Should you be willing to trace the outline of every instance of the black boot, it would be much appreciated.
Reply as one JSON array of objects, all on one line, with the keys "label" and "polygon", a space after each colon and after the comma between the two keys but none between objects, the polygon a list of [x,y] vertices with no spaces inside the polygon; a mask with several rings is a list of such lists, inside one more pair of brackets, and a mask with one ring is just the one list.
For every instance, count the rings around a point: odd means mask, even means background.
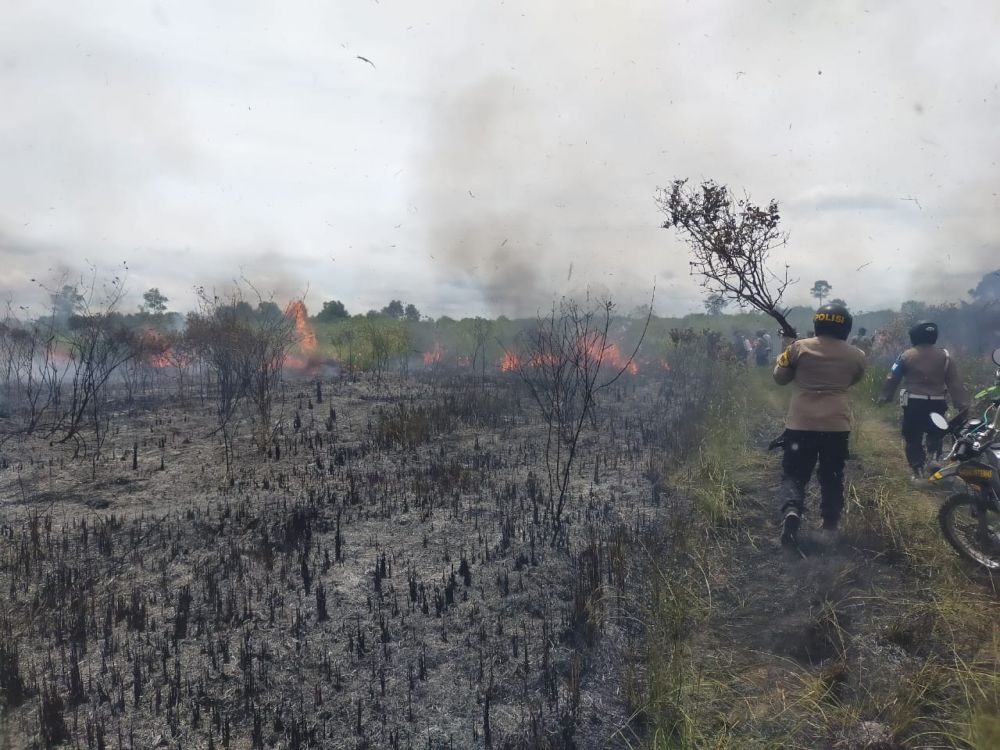
[{"label": "black boot", "polygon": [[800,515],[798,510],[794,508],[788,508],[785,513],[782,524],[782,531],[780,539],[781,544],[785,546],[795,546],[797,542],[796,540],[797,534],[800,524]]}]

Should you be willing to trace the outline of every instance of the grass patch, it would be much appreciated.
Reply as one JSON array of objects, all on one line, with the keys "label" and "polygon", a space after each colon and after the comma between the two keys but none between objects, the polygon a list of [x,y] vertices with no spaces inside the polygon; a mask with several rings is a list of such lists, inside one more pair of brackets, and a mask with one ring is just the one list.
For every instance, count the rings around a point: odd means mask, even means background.
[{"label": "grass patch", "polygon": [[[724,396],[705,422],[703,444],[671,478],[692,505],[687,528],[675,535],[671,554],[659,570],[650,611],[649,698],[646,708],[652,748],[825,747],[836,737],[848,746],[1000,748],[1000,609],[991,579],[966,565],[943,540],[935,517],[942,496],[910,483],[897,425],[898,407],[871,403],[881,377],[871,373],[853,394],[854,430],[841,544],[866,569],[889,571],[871,591],[853,591],[847,600],[823,596],[810,607],[809,620],[789,626],[824,647],[819,660],[788,659],[713,636],[721,617],[733,619],[763,603],[749,599],[720,606],[739,558],[763,566],[756,574],[768,576],[766,555],[749,553],[769,540],[760,540],[762,519],[773,511],[754,498],[778,477],[777,459],[759,449],[777,428],[786,394],[769,383],[769,374],[752,371]],[[852,632],[847,613],[861,598],[869,609],[864,632]],[[835,575],[830,586],[850,586]],[[756,512],[756,526],[743,522]]]}]

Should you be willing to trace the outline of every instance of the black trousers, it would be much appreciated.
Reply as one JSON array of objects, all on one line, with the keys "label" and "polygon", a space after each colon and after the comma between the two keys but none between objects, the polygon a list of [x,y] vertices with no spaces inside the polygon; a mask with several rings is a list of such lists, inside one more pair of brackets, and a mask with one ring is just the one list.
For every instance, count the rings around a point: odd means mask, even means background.
[{"label": "black trousers", "polygon": [[844,505],[844,468],[848,453],[849,432],[833,432],[786,430],[784,434],[784,453],[782,463],[783,478],[779,496],[782,503],[781,509],[783,513],[790,508],[795,508],[801,513],[804,508],[805,490],[818,461],[817,477],[821,492],[820,512],[823,519],[835,521],[839,519]]},{"label": "black trousers", "polygon": [[934,426],[930,418],[931,413],[945,414],[947,410],[947,402],[943,399],[910,399],[903,408],[902,435],[904,439],[906,459],[911,467],[916,470],[922,469],[929,454],[933,459],[940,455],[945,432]]}]

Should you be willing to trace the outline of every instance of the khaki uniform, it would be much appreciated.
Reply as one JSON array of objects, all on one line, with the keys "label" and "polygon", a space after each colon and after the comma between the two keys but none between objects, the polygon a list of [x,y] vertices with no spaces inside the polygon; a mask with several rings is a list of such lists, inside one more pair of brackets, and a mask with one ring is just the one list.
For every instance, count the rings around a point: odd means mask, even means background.
[{"label": "khaki uniform", "polygon": [[852,339],[850,344],[863,351],[866,356],[870,355],[872,351],[872,340],[866,336],[858,335]]},{"label": "khaki uniform", "polygon": [[839,339],[827,336],[796,340],[779,356],[773,374],[775,381],[781,385],[792,384],[793,392],[785,421],[786,429],[831,432],[848,432],[851,428],[848,389],[862,379],[865,369],[865,355],[861,350]]},{"label": "khaki uniform", "polygon": [[904,350],[893,365],[883,385],[881,401],[890,401],[901,383],[904,387],[902,432],[907,460],[916,476],[922,476],[928,454],[935,458],[941,454],[944,432],[933,425],[931,415],[935,413],[942,415],[946,414],[948,397],[957,410],[962,411],[970,406],[969,396],[962,384],[957,365],[946,350],[930,344],[920,344]]},{"label": "khaki uniform", "polygon": [[775,381],[782,385],[791,384],[793,391],[786,419],[786,429],[783,435],[782,484],[779,495],[783,514],[793,507],[800,515],[803,510],[806,487],[818,462],[817,476],[821,490],[820,511],[825,523],[836,528],[844,503],[844,469],[847,457],[850,426],[850,410],[847,390],[862,378],[865,370],[865,355],[861,350],[840,339],[829,336],[817,336],[792,342],[778,358],[773,374]]},{"label": "khaki uniform", "polygon": [[970,404],[968,395],[961,381],[957,365],[945,349],[928,344],[922,344],[907,349],[901,354],[892,367],[883,387],[882,396],[883,400],[891,400],[901,382],[907,393],[942,400],[950,397],[954,407],[959,410],[967,409]]}]

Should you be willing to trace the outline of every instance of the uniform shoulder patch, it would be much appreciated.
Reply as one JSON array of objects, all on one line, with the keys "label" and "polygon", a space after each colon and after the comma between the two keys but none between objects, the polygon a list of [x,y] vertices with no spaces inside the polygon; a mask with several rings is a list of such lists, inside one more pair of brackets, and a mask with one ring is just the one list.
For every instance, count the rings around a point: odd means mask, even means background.
[{"label": "uniform shoulder patch", "polygon": [[777,360],[777,365],[780,367],[786,368],[790,367],[790,358],[789,353],[791,348],[789,345],[779,356]]}]

